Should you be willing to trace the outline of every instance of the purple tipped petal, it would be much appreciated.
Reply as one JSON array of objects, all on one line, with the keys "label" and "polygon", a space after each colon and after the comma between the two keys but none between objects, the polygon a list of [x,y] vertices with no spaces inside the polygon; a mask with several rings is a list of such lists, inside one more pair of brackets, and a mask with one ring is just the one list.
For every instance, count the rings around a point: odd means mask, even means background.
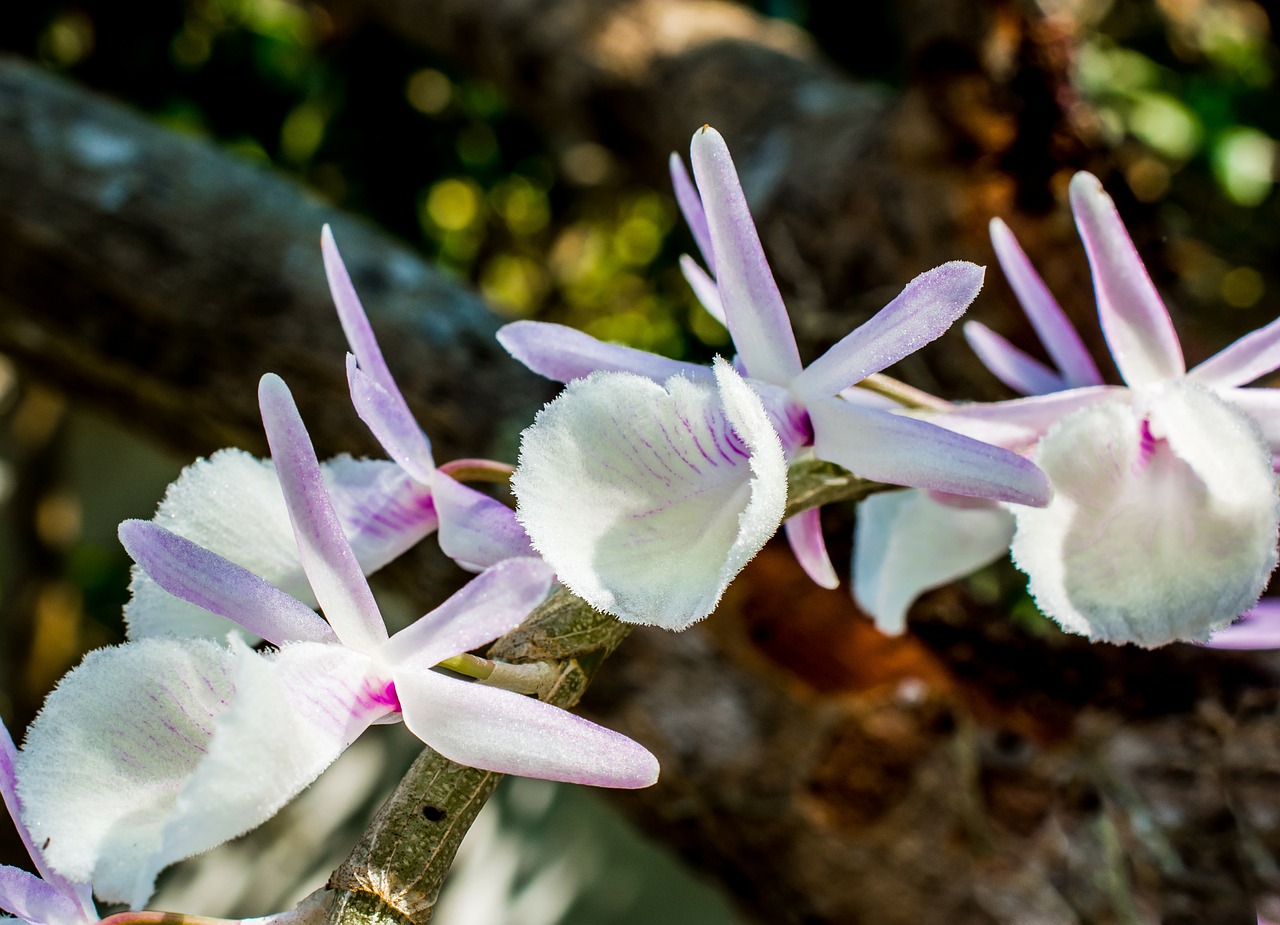
[{"label": "purple tipped petal", "polygon": [[985,269],[972,263],[953,261],[922,273],[909,283],[891,303],[840,341],[796,377],[792,386],[794,393],[806,401],[828,398],[869,375],[884,369],[939,337],[961,316],[981,288]]},{"label": "purple tipped petal", "polygon": [[1177,377],[1186,372],[1182,352],[1166,307],[1160,298],[1111,200],[1095,176],[1081,171],[1073,177],[1070,186],[1070,198],[1077,225],[1091,265],[1101,324],[1116,365],[1128,385],[1139,386]]},{"label": "purple tipped petal", "polygon": [[1280,368],[1280,317],[1269,324],[1246,335],[1190,371],[1189,376],[1207,386],[1219,388],[1245,385]]},{"label": "purple tipped petal", "polygon": [[1103,384],[1101,374],[1078,333],[1045,285],[1005,223],[998,218],[990,222],[990,234],[997,258],[1006,277],[1042,345],[1056,364],[1067,386],[1077,387]]},{"label": "purple tipped petal", "polygon": [[1259,650],[1280,649],[1280,599],[1263,599],[1233,624],[1213,634],[1203,645],[1213,648],[1236,650]]},{"label": "purple tipped petal", "polygon": [[424,742],[452,761],[490,771],[597,786],[636,789],[654,784],[659,772],[658,762],[646,749],[624,736],[545,703],[512,692],[457,680],[426,670],[412,670],[402,666],[396,670],[396,684],[407,727]]},{"label": "purple tipped petal", "polygon": [[712,278],[687,255],[682,255],[680,259],[680,269],[699,302],[710,315],[721,324],[727,326],[723,304],[720,298],[718,287]]},{"label": "purple tipped petal", "polygon": [[328,624],[306,605],[244,568],[151,522],[127,519],[119,527],[120,540],[130,555],[154,582],[170,594],[231,620],[250,632],[277,645],[296,640],[332,642],[337,639]]},{"label": "purple tipped petal", "polygon": [[365,577],[340,524],[324,485],[312,443],[285,382],[270,373],[261,379],[259,397],[264,424],[298,545],[300,559],[318,601],[331,626],[346,646],[361,652],[371,652],[388,639],[386,629]]},{"label": "purple tipped petal", "polygon": [[577,330],[562,325],[531,321],[516,321],[501,328],[496,336],[500,344],[516,359],[532,371],[554,381],[566,383],[598,371],[630,372],[660,383],[673,376],[682,375],[693,380],[711,381],[711,371],[704,366],[672,360],[633,348],[606,343]]},{"label": "purple tipped petal", "polygon": [[330,227],[326,224],[322,230],[322,254],[326,275],[339,318],[352,352],[367,375],[389,392],[398,394],[398,389],[388,369],[364,310],[338,251]]},{"label": "purple tipped petal", "polygon": [[673,151],[669,159],[670,174],[677,202],[705,263],[712,273],[715,274],[715,258],[707,222],[701,199],[679,155]]},{"label": "purple tipped petal", "polygon": [[434,480],[436,505],[440,515],[439,545],[444,553],[464,568],[474,571],[480,571],[506,559],[536,555],[531,548],[528,536],[516,518],[515,512],[502,503],[440,473]]},{"label": "purple tipped petal", "polygon": [[1052,494],[1046,477],[1034,464],[1010,452],[913,418],[862,408],[835,398],[812,403],[809,408],[815,434],[814,451],[818,457],[836,463],[865,478],[961,495],[1038,506],[1045,504]]},{"label": "purple tipped petal", "polygon": [[538,558],[520,558],[499,563],[476,577],[437,608],[396,634],[384,647],[379,656],[390,664],[410,662],[427,669],[445,659],[489,643],[518,626],[547,595],[554,580],[554,571]]},{"label": "purple tipped petal", "polygon": [[826,549],[818,508],[813,508],[787,519],[784,523],[787,540],[798,562],[810,578],[822,588],[832,589],[840,584]]},{"label": "purple tipped petal", "polygon": [[702,198],[715,257],[714,269],[729,328],[742,361],[752,377],[785,387],[802,371],[799,355],[787,312],[766,259],[730,154],[721,135],[707,125],[694,134],[691,146],[693,169]]},{"label": "purple tipped petal", "polygon": [[[1035,436],[1041,435],[1064,416],[1080,409],[1114,398],[1123,398],[1128,390],[1111,385],[1074,389],[1000,402],[957,405],[956,410],[932,417],[931,421],[945,428],[990,442],[987,435],[1000,433],[1001,428],[1016,428]],[[1016,445],[999,439],[1000,446]],[[994,432],[986,429],[995,426]]]},{"label": "purple tipped petal", "polygon": [[1016,347],[1003,337],[981,323],[971,321],[964,325],[963,332],[970,347],[987,369],[1009,388],[1024,395],[1037,395],[1060,391],[1068,387],[1064,380],[1045,365]]},{"label": "purple tipped petal", "polygon": [[408,409],[398,392],[389,392],[359,367],[355,355],[347,354],[347,369],[350,394],[357,413],[392,459],[398,463],[415,481],[425,485],[430,483],[434,464],[429,442]]}]

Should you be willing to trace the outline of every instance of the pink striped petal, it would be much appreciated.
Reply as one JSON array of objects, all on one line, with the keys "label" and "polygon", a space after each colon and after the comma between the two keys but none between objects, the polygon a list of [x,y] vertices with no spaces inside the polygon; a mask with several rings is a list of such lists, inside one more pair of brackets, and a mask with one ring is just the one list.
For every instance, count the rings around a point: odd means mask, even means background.
[{"label": "pink striped petal", "polygon": [[127,519],[118,527],[121,543],[146,574],[169,594],[231,620],[251,633],[277,645],[296,640],[335,642],[336,637],[328,624],[306,605],[244,568],[151,522]]},{"label": "pink striped petal", "polygon": [[814,402],[808,407],[814,430],[814,452],[819,458],[840,464],[855,474],[873,480],[963,495],[1031,505],[1045,505],[1050,495],[1049,483],[1037,467],[1016,454],[969,438],[923,421],[862,407],[834,398]]},{"label": "pink striped petal", "polygon": [[434,478],[434,497],[441,523],[438,538],[441,550],[462,567],[471,571],[480,571],[507,559],[534,555],[528,536],[517,520],[513,510],[500,502],[441,473]]},{"label": "pink striped petal", "polygon": [[911,490],[877,493],[857,506],[853,568],[854,597],[860,608],[873,617],[880,632],[896,636],[905,630],[907,613],[912,603],[922,594],[971,573],[995,561],[1007,552],[1014,530],[1012,515],[996,504],[982,504],[959,507],[937,502],[924,491]]},{"label": "pink striped petal", "polygon": [[886,368],[941,336],[963,313],[981,288],[984,269],[972,263],[953,261],[925,272],[913,279],[892,302],[837,343],[795,378],[792,387],[794,394],[807,401],[830,397],[867,376]]},{"label": "pink striped petal", "polygon": [[1010,389],[1024,395],[1037,395],[1060,391],[1068,387],[1064,380],[1043,363],[1022,351],[1003,337],[979,322],[969,321],[964,325],[963,332],[969,346],[988,370]]},{"label": "pink striped petal", "polygon": [[1078,387],[1104,384],[1102,376],[1077,331],[1052,295],[1005,223],[997,218],[990,221],[990,235],[997,258],[1006,277],[1042,345],[1057,366],[1066,387]]},{"label": "pink striped petal", "polygon": [[675,195],[681,212],[694,238],[703,259],[712,274],[715,274],[715,258],[706,216],[701,199],[679,155],[673,151],[669,159],[669,169]]},{"label": "pink striped petal", "polygon": [[398,393],[389,392],[359,368],[355,355],[347,354],[347,369],[350,394],[357,413],[390,457],[421,485],[430,484],[434,465],[429,442]]},{"label": "pink striped petal", "polygon": [[1242,337],[1226,348],[1189,371],[1189,377],[1210,387],[1220,388],[1245,385],[1280,368],[1280,317],[1273,322]]},{"label": "pink striped petal", "polygon": [[810,578],[822,588],[832,589],[839,585],[839,581],[826,549],[821,523],[819,510],[813,507],[784,521],[784,528],[788,542],[798,562]]},{"label": "pink striped petal", "polygon": [[1265,650],[1280,649],[1280,600],[1273,598],[1264,598],[1232,624],[1214,633],[1203,645],[1212,648],[1235,650]]},{"label": "pink striped petal", "polygon": [[1070,186],[1070,198],[1077,225],[1090,262],[1102,328],[1116,365],[1127,384],[1136,387],[1181,376],[1186,371],[1182,351],[1166,307],[1156,291],[1111,199],[1103,190],[1098,178],[1081,171],[1073,177]]},{"label": "pink striped petal", "polygon": [[566,383],[598,371],[629,372],[661,383],[676,375],[708,381],[712,378],[708,368],[695,364],[672,360],[633,348],[603,342],[587,334],[563,325],[532,321],[517,321],[502,327],[496,336],[500,344],[518,361],[534,372],[552,380]]},{"label": "pink striped petal", "polygon": [[631,789],[646,787],[658,780],[658,762],[646,749],[624,736],[545,703],[513,692],[447,677],[430,671],[398,666],[394,676],[407,727],[425,743],[454,762],[491,771],[595,786]]},{"label": "pink striped petal", "polygon": [[346,646],[368,654],[387,640],[385,625],[362,570],[345,535],[326,490],[312,443],[284,381],[269,373],[260,380],[259,397],[264,424],[297,542],[300,560],[317,599],[330,625]]},{"label": "pink striped petal", "polygon": [[561,581],[589,603],[626,621],[682,629],[709,614],[734,576],[778,528],[785,505],[786,456],[759,396],[721,359],[716,364],[717,389],[676,376],[664,386],[625,373],[601,373],[573,383],[541,412],[522,438],[520,465],[511,483],[519,500],[518,515],[539,552],[554,567]]},{"label": "pink striped petal", "polygon": [[448,658],[489,643],[520,625],[549,592],[554,580],[554,571],[538,558],[521,558],[504,561],[484,571],[438,607],[393,636],[379,653],[379,658],[390,664],[413,663],[423,668],[429,668]]},{"label": "pink striped petal", "polygon": [[785,387],[802,371],[799,355],[787,312],[762,247],[727,146],[718,132],[706,125],[692,136],[691,153],[694,174],[701,195],[715,258],[714,270],[728,325],[736,348],[751,377]]}]

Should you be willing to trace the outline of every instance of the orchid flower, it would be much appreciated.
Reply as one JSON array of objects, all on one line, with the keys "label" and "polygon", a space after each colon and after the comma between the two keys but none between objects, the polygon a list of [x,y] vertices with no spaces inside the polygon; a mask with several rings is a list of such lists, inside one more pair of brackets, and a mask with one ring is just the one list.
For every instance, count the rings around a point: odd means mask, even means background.
[{"label": "orchid flower", "polygon": [[65,876],[92,881],[100,897],[137,906],[145,902],[161,869],[260,825],[309,784],[370,724],[403,719],[410,731],[450,760],[490,770],[611,787],[644,787],[657,779],[655,758],[633,741],[543,702],[506,690],[456,679],[432,670],[438,663],[491,641],[517,626],[545,596],[553,581],[549,567],[534,557],[508,559],[482,573],[443,605],[390,637],[328,493],[309,438],[284,382],[270,375],[263,378],[259,400],[302,565],[326,618],[248,570],[149,521],[125,521],[120,538],[140,566],[166,591],[220,615],[280,648],[264,657],[232,636],[230,649],[208,640],[154,638],[94,652],[54,690],[27,737],[19,774],[28,823],[37,839],[46,839],[50,864]]},{"label": "orchid flower", "polygon": [[30,925],[90,925],[99,921],[89,883],[71,881],[51,868],[32,833],[22,820],[21,801],[18,794],[15,767],[18,753],[7,728],[0,722],[0,795],[39,876],[15,867],[0,864],[0,907]]},{"label": "orchid flower", "polygon": [[[356,459],[343,455],[321,464],[325,483],[346,536],[365,575],[374,572],[438,529],[441,548],[463,567],[477,572],[506,558],[531,555],[527,539],[508,507],[456,481],[448,474],[461,468],[507,470],[485,460],[466,460],[436,468],[429,439],[415,421],[388,368],[327,225],[322,231],[321,248],[329,288],[352,352],[346,359],[352,403],[393,461]],[[224,449],[186,468],[161,503],[153,520],[175,533],[228,558],[312,606],[316,603],[298,558],[279,482],[271,462],[236,449]],[[236,626],[227,620],[167,593],[135,566],[125,614],[131,639],[160,634],[219,637]]]},{"label": "orchid flower", "polygon": [[[726,321],[739,354],[736,363],[774,428],[786,462],[810,452],[866,478],[972,496],[1034,504],[1048,501],[1048,483],[1034,465],[1013,453],[843,395],[846,388],[892,364],[941,335],[971,302],[982,284],[983,268],[963,262],[948,263],[918,277],[888,306],[807,367],[802,366],[789,318],[764,254],[724,139],[706,126],[693,136],[691,151],[696,189],[680,168],[674,171],[678,199],[715,279],[685,262],[696,293]],[[554,457],[538,455],[562,444],[555,439],[527,441],[517,478],[518,513],[535,546],[574,592],[623,619],[680,628],[706,615],[745,548],[758,549],[766,537],[743,542],[743,535],[723,528],[704,535],[697,517],[653,519],[631,505],[600,512],[583,500],[602,491],[601,479],[578,480],[584,470],[602,472],[629,446],[665,446],[654,465],[629,464],[627,480],[635,499],[652,498],[663,513],[681,496],[666,482],[672,469],[685,473],[693,458],[676,449],[679,431],[689,426],[656,392],[643,396],[635,380],[600,377],[584,390],[613,393],[601,404],[621,410],[627,388],[650,417],[645,423],[606,416],[596,426],[613,435],[595,463],[588,459],[591,424],[584,419],[575,426],[579,440],[569,440],[583,456],[572,477],[556,478]],[[671,391],[677,378],[703,389],[703,396],[731,391],[729,370],[670,360],[630,348],[607,344],[563,326],[522,320],[501,328],[499,340],[513,356],[537,373],[564,383],[604,372],[642,378]],[[824,587],[836,584],[815,509],[789,519],[786,531],[801,564]],[[732,493],[724,470],[696,472],[679,487],[709,505],[718,492],[740,499],[764,486],[747,465],[732,470]],[[670,550],[661,569],[615,569],[638,548]],[[619,602],[656,597],[666,601],[660,614],[634,609]],[[585,520],[605,514],[608,520],[588,538],[580,530]],[[746,444],[763,446],[761,438],[735,431]],[[659,445],[643,435],[651,429],[663,433]],[[543,428],[571,415],[545,418]],[[577,402],[573,388],[560,401]],[[678,552],[698,548],[698,558]],[[536,492],[539,504],[525,502]],[[736,503],[730,513],[748,509]]]},{"label": "orchid flower", "polygon": [[[966,405],[936,419],[938,423],[1028,453],[1052,479],[1054,500],[1040,510],[1015,505],[981,512],[982,527],[951,578],[996,559],[1009,544],[1040,608],[1067,630],[1103,641],[1155,646],[1181,639],[1201,641],[1255,603],[1275,565],[1280,517],[1272,459],[1280,448],[1280,390],[1240,388],[1280,366],[1280,321],[1247,336],[1188,372],[1171,321],[1110,199],[1094,176],[1079,172],[1069,185],[1072,208],[1091,266],[1103,332],[1126,387],[1107,386],[1080,338],[1002,221],[991,222],[995,253],[1054,366],[1036,360],[975,321],[966,325],[966,337],[987,367],[1008,386],[1031,397],[984,405]],[[916,499],[893,509],[881,501],[860,506],[854,581],[859,600],[884,627],[899,628],[907,603],[935,582],[934,566],[909,552],[919,541],[945,545],[957,536],[946,520],[960,515],[933,500]],[[884,557],[877,547],[888,534],[903,552],[894,570],[879,567]],[[913,519],[902,516],[909,504],[921,512]]]}]

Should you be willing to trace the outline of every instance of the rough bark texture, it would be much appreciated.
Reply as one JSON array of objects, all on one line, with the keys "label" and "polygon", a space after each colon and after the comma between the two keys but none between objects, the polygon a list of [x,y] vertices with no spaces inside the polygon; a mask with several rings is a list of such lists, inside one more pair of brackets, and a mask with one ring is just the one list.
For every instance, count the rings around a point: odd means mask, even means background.
[{"label": "rough bark texture", "polygon": [[[598,718],[635,736],[660,755],[664,778],[654,790],[624,798],[649,827],[722,880],[760,921],[806,923],[1252,923],[1254,903],[1280,918],[1280,666],[1275,655],[1217,653],[1180,646],[1151,654],[1038,634],[1008,620],[1012,584],[989,606],[950,590],[933,595],[916,612],[913,638],[888,643],[855,617],[845,596],[809,587],[783,554],[766,553],[738,580],[724,609],[705,626],[678,636],[641,630],[622,647],[587,699]],[[761,214],[765,240],[811,353],[919,271],[944,259],[986,256],[985,221],[1006,213],[1056,290],[1087,292],[1067,217],[1055,205],[1069,167],[1088,160],[1089,144],[1061,78],[1067,38],[1008,2],[905,4],[915,76],[891,102],[826,70],[793,32],[718,3],[367,0],[380,16],[512,87],[528,87],[533,115],[648,164],[706,120],[725,130]],[[216,157],[194,142],[171,140],[74,92],[8,64],[0,75],[0,297],[0,347],[85,398],[109,388],[111,399],[186,448],[207,448],[257,431],[252,386],[262,368],[282,370],[311,401],[304,410],[322,447],[345,446],[354,428],[341,398],[340,337],[332,327],[312,243],[319,208],[254,169],[194,169]],[[399,335],[385,340],[406,390],[443,415],[423,417],[434,436],[475,450],[488,435],[481,419],[456,414],[459,401],[491,409],[515,374],[507,364],[472,374],[480,394],[460,391],[458,341],[489,357],[470,309],[443,314],[452,347],[439,356],[430,321],[415,323],[357,231],[337,225],[371,310],[394,309]],[[936,357],[912,368],[918,381],[956,381],[968,369]],[[687,33],[663,17],[698,17],[719,10],[726,18]],[[139,157],[163,180],[113,183]],[[177,307],[211,305],[229,291],[236,309],[183,314]],[[277,239],[267,232],[272,215],[300,232]],[[149,224],[138,214],[164,206]]]},{"label": "rough bark texture", "polygon": [[292,385],[308,424],[326,434],[328,451],[373,449],[349,406],[341,361],[345,348],[319,260],[319,229],[328,221],[383,341],[396,346],[389,361],[444,458],[483,449],[497,437],[509,438],[551,389],[510,360],[492,338],[499,322],[476,296],[453,284],[396,241],[304,194],[296,186],[199,140],[175,134],[14,60],[0,62],[0,350],[77,396],[144,426],[187,453],[206,453],[226,444],[265,450],[253,384],[263,372],[277,371]]}]

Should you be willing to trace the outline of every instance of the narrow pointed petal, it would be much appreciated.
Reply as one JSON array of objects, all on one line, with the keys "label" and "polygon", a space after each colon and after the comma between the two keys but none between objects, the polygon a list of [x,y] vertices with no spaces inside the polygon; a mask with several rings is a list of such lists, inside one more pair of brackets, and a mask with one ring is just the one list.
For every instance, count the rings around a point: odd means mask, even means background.
[{"label": "narrow pointed petal", "polygon": [[896,298],[870,319],[847,335],[796,377],[792,386],[793,392],[805,401],[830,397],[871,374],[883,370],[941,336],[962,315],[981,289],[985,268],[963,261],[953,261],[922,273],[910,282]]},{"label": "narrow pointed petal", "polygon": [[563,325],[532,321],[517,321],[501,327],[497,335],[500,344],[518,361],[534,372],[554,381],[566,383],[598,371],[629,372],[660,383],[676,375],[684,375],[688,378],[710,380],[709,372],[704,366],[672,360],[633,348],[603,342],[587,334]]},{"label": "narrow pointed petal", "polygon": [[339,319],[352,352],[356,357],[363,371],[386,391],[399,397],[399,391],[383,357],[368,319],[352,283],[329,226],[325,225],[322,230],[321,245],[326,276]]},{"label": "narrow pointed petal", "polygon": [[913,418],[856,406],[838,399],[827,399],[812,403],[809,408],[815,436],[814,451],[819,458],[834,462],[867,479],[1019,504],[1043,505],[1051,495],[1047,479],[1035,465],[1011,452]]},{"label": "narrow pointed petal", "polygon": [[479,572],[508,558],[535,556],[528,537],[512,509],[498,501],[443,474],[438,474],[433,481],[435,502],[440,516],[439,543],[443,552],[465,569]]},{"label": "narrow pointed petal", "polygon": [[860,608],[874,617],[878,629],[893,636],[904,632],[908,609],[920,595],[978,570],[1005,555],[1013,535],[1013,516],[997,505],[958,507],[939,503],[922,490],[907,490],[875,494],[857,506],[853,568],[854,597]]},{"label": "narrow pointed petal", "polygon": [[174,596],[231,620],[251,633],[278,645],[297,640],[337,642],[332,629],[311,608],[240,566],[151,522],[127,519],[119,527],[120,539],[125,548],[152,581]]},{"label": "narrow pointed petal", "polygon": [[990,235],[997,258],[1008,281],[1041,343],[1058,368],[1067,387],[1073,388],[1103,384],[1102,376],[1079,334],[1050,292],[1005,223],[997,217],[990,222]]},{"label": "narrow pointed petal", "polygon": [[1232,624],[1214,633],[1203,645],[1212,648],[1236,650],[1267,650],[1280,649],[1280,602],[1273,598],[1264,598]]},{"label": "narrow pointed petal", "polygon": [[[244,567],[311,607],[316,602],[298,558],[297,546],[273,465],[239,450],[222,450],[187,467],[169,490],[154,519],[157,524]],[[322,465],[323,476],[344,530],[365,572],[371,573],[409,549],[437,527],[430,495],[392,462],[338,457]],[[162,634],[224,638],[236,625],[161,590],[141,569],[135,568],[125,613],[130,639]]]},{"label": "narrow pointed petal", "polygon": [[429,668],[449,657],[473,650],[494,640],[520,625],[534,608],[547,597],[555,577],[551,567],[536,557],[503,561],[480,574],[438,607],[392,637],[379,653],[380,658],[391,664],[411,662],[423,668]]},{"label": "narrow pointed petal", "polygon": [[714,270],[728,326],[739,354],[751,377],[785,387],[802,371],[799,355],[787,312],[762,247],[727,146],[718,132],[706,125],[692,136],[691,155],[694,175],[701,195],[715,258]]},{"label": "narrow pointed petal", "polygon": [[810,578],[822,588],[833,589],[839,585],[839,581],[826,549],[818,508],[814,508],[795,515],[783,523],[788,542],[798,562]]},{"label": "narrow pointed petal", "polygon": [[1186,372],[1182,351],[1166,307],[1156,291],[1111,199],[1095,176],[1081,171],[1073,177],[1070,186],[1070,198],[1077,225],[1091,265],[1101,325],[1116,365],[1127,384],[1138,387],[1177,377]]},{"label": "narrow pointed petal", "polygon": [[595,786],[633,789],[651,786],[658,778],[659,766],[652,754],[632,740],[551,705],[509,691],[461,681],[429,671],[397,667],[395,678],[406,724],[413,733],[445,757],[458,763],[491,771]]},{"label": "narrow pointed petal", "polygon": [[1037,395],[1055,392],[1068,388],[1064,380],[1044,364],[1013,345],[1006,339],[981,323],[971,321],[964,325],[963,332],[967,342],[984,366],[1004,384],[1014,391],[1024,395]]},{"label": "narrow pointed petal", "polygon": [[328,621],[345,645],[362,652],[371,652],[388,639],[385,626],[361,568],[344,533],[325,487],[312,443],[286,385],[279,377],[269,373],[260,380],[259,398],[265,428],[298,546],[299,558],[316,597]]},{"label": "narrow pointed petal", "polygon": [[[72,890],[68,881],[52,871],[35,845],[29,830],[22,820],[22,805],[17,793],[16,769],[17,749],[5,725],[0,720],[0,796],[24,846],[41,877],[61,892],[70,894]],[[0,907],[16,914],[11,906],[6,905],[0,899]]]},{"label": "narrow pointed petal", "polygon": [[70,880],[92,882],[100,898],[113,902],[143,902],[144,881],[179,789],[207,753],[217,717],[226,709],[234,690],[232,676],[233,654],[208,640],[156,639],[93,651],[61,681],[30,728],[18,764],[19,789],[25,821],[49,864]]},{"label": "narrow pointed petal", "polygon": [[87,916],[74,899],[51,884],[22,869],[6,865],[0,865],[0,908],[30,925],[67,925],[78,922],[97,922],[97,916]]},{"label": "narrow pointed petal", "polygon": [[682,273],[700,303],[711,316],[722,325],[727,326],[723,304],[715,281],[687,255],[681,255],[680,266]]},{"label": "narrow pointed petal", "polygon": [[525,431],[513,487],[519,501],[517,512],[535,547],[554,568],[563,583],[594,606],[628,621],[682,629],[710,613],[730,580],[777,529],[785,505],[786,463],[781,444],[758,397],[727,364],[719,360],[716,367],[718,390],[677,377],[663,387],[640,377],[619,373],[601,373],[573,383]]},{"label": "narrow pointed petal", "polygon": [[1237,388],[1225,389],[1218,393],[1222,398],[1252,419],[1259,427],[1263,437],[1274,453],[1280,453],[1280,389],[1268,388]]},{"label": "narrow pointed petal", "polygon": [[389,392],[360,369],[354,355],[347,354],[347,370],[350,394],[357,413],[390,457],[394,460],[419,483],[425,485],[430,483],[434,463],[429,442],[399,394]]},{"label": "narrow pointed petal", "polygon": [[1270,454],[1250,420],[1204,388],[1182,381],[1141,396],[1141,407],[1120,401],[1094,406],[1067,417],[1043,438],[1035,457],[1054,482],[1055,498],[1044,510],[1014,509],[1018,529],[1011,547],[1015,563],[1030,576],[1030,588],[1041,609],[1068,630],[1098,640],[1152,647],[1178,640],[1202,640],[1254,605],[1275,565],[1280,512]]},{"label": "narrow pointed petal", "polygon": [[1031,444],[1065,416],[1083,408],[1109,400],[1122,398],[1128,391],[1121,387],[1100,386],[1074,389],[1000,402],[957,405],[954,411],[930,416],[928,420],[947,429],[1008,448],[1022,448],[1018,438],[1019,432],[1031,438]]},{"label": "narrow pointed petal", "polygon": [[1273,322],[1242,337],[1226,348],[1189,371],[1189,377],[1209,387],[1220,388],[1245,385],[1280,368],[1280,317]]},{"label": "narrow pointed petal", "polygon": [[713,275],[715,272],[715,258],[705,213],[700,196],[689,175],[683,161],[677,153],[673,152],[669,159],[669,169],[675,195],[681,212],[694,238],[703,259]]}]

